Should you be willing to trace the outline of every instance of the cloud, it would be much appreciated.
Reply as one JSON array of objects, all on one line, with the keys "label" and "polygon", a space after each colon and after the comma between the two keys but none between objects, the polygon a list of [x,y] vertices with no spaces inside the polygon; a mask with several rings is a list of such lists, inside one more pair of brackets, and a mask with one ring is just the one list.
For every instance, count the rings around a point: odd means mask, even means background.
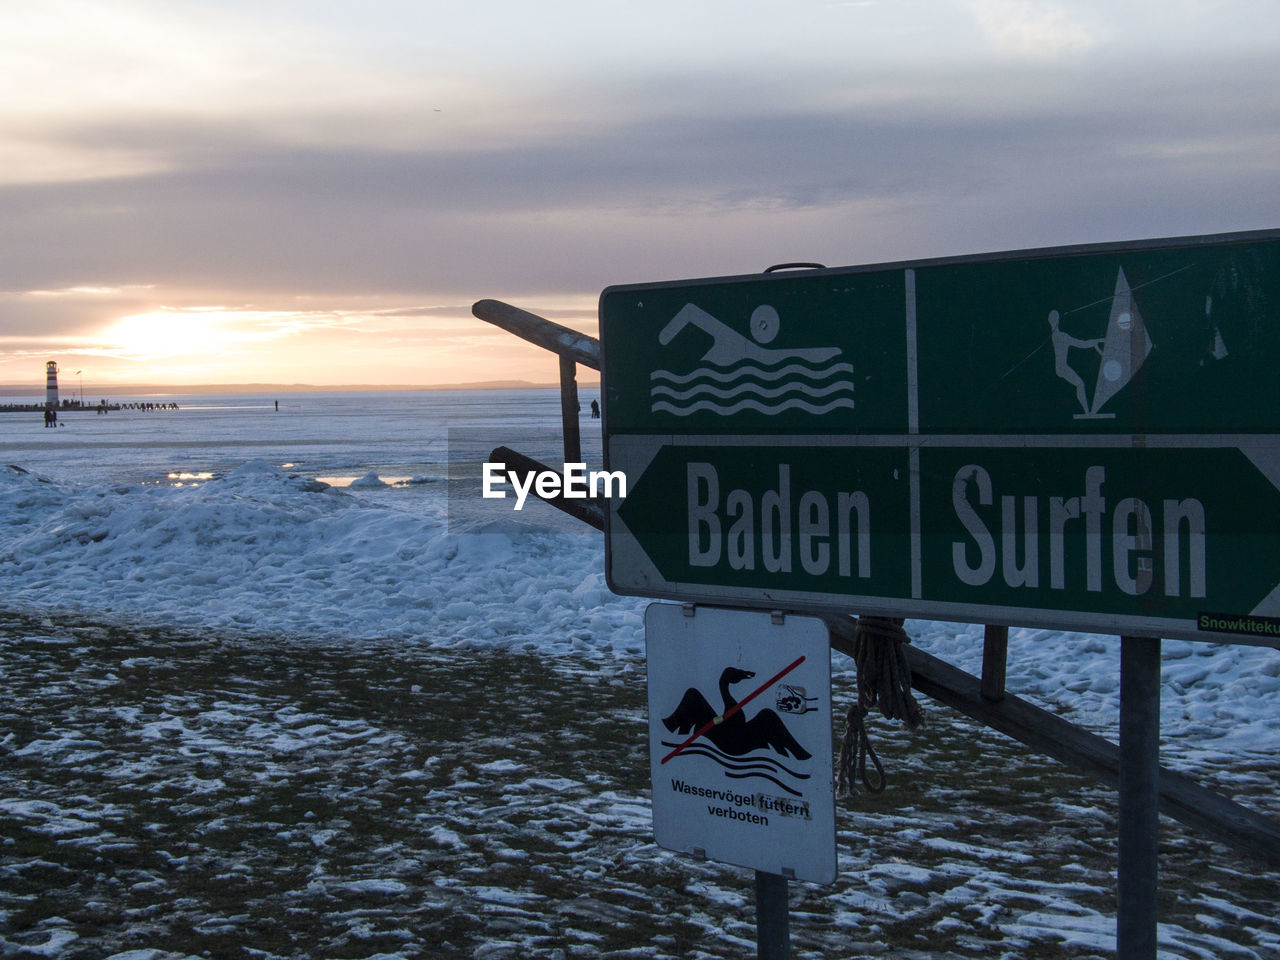
[{"label": "cloud", "polygon": [[7,119],[39,123],[81,121],[106,114],[258,116],[322,102],[340,110],[384,96],[403,97],[402,89],[372,56],[355,60],[343,35],[312,15],[314,4],[300,10],[281,4],[256,3],[251,10],[237,10],[234,3],[207,4],[173,3],[162,0],[118,0],[108,5],[92,0],[44,0],[38,5],[18,5],[6,11],[4,35],[0,40],[0,108]]},{"label": "cloud", "polygon": [[[609,284],[743,273],[797,258],[841,265],[1009,248],[1274,226],[1280,106],[1271,94],[1275,62],[1223,30],[1151,52],[1189,27],[1108,5],[979,0],[822,3],[782,18],[770,3],[669,4],[623,14],[609,4],[530,45],[547,14],[542,8],[511,8],[521,28],[492,40],[486,16],[391,0],[374,19],[336,8],[302,20],[290,0],[198,7],[123,0],[112,23],[80,0],[55,0],[46,19],[23,12],[0,47],[0,186],[0,332],[101,350],[91,336],[123,317],[217,306],[233,331],[260,336],[263,355],[306,343],[375,363],[376,341],[421,345],[430,336],[456,366],[464,342],[503,357],[466,305],[483,296],[510,300],[591,332],[597,293]],[[1232,18],[1198,8],[1196,24]]]},{"label": "cloud", "polygon": [[[733,101],[716,89],[694,91],[674,107],[663,89],[648,99],[641,85],[602,89],[573,134],[553,140],[541,132],[518,144],[451,143],[427,150],[286,144],[255,127],[218,120],[108,124],[74,134],[104,143],[144,139],[166,155],[165,171],[103,181],[1,187],[0,286],[21,289],[134,284],[239,291],[239,297],[399,294],[404,301],[465,302],[469,296],[560,291],[577,295],[613,281],[765,264],[822,248],[835,262],[907,248],[914,237],[936,246],[948,233],[963,243],[961,213],[980,207],[983,223],[1005,222],[1008,235],[1039,235],[1044,243],[1110,239],[1116,223],[1081,217],[1078,205],[1121,202],[1160,190],[1164,210],[1141,213],[1125,234],[1194,206],[1207,189],[1234,217],[1266,217],[1267,201],[1241,203],[1248,191],[1266,198],[1276,151],[1263,150],[1278,108],[1255,97],[1270,64],[1238,62],[1215,72],[1212,82],[1150,75],[1105,63],[1089,78],[1058,68],[1010,70],[996,78],[950,73],[870,86],[885,91],[877,98],[852,89],[795,105]],[[890,228],[874,238],[863,227],[866,218]],[[1036,211],[1052,197],[1057,205],[1048,215]]]},{"label": "cloud", "polygon": [[1108,32],[1102,25],[1082,12],[1081,5],[1068,6],[1042,0],[957,0],[959,6],[973,17],[987,40],[997,53],[1023,58],[1050,59],[1090,52],[1108,39]]}]

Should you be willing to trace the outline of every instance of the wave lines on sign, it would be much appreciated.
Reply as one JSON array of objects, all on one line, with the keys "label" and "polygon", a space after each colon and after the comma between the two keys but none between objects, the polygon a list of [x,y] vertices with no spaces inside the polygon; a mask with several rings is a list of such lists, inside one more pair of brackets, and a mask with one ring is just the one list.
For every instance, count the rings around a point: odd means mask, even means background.
[{"label": "wave lines on sign", "polygon": [[665,396],[675,400],[686,400],[702,394],[707,394],[721,399],[730,400],[746,394],[752,394],[765,398],[776,398],[792,392],[797,392],[815,400],[842,391],[852,392],[854,385],[844,382],[839,382],[820,387],[814,387],[801,383],[793,383],[776,387],[768,387],[752,382],[746,382],[732,388],[726,389],[702,382],[686,390],[679,390],[663,385],[654,386],[651,391],[652,397]]},{"label": "wave lines on sign", "polygon": [[[778,782],[770,774],[785,774],[797,780],[805,780],[810,778],[810,774],[800,772],[792,769],[769,755],[735,756],[725,753],[708,741],[700,741],[685,748],[680,755],[694,755],[707,757],[726,769],[728,776],[746,777],[758,776]],[[681,745],[677,743],[662,741],[663,746],[675,748]]]},{"label": "wave lines on sign", "polygon": [[755,364],[746,364],[725,370],[701,367],[686,374],[678,374],[665,370],[656,370],[650,373],[650,380],[660,380],[679,385],[702,379],[714,380],[721,383],[729,383],[752,375],[768,382],[790,376],[804,376],[818,381],[839,374],[852,374],[853,366],[848,363],[835,363],[823,368],[813,368],[801,363],[789,363],[779,368],[773,369]]},{"label": "wave lines on sign", "polygon": [[700,400],[686,407],[678,407],[665,401],[654,402],[651,406],[651,412],[665,411],[677,416],[687,416],[702,410],[708,410],[723,416],[728,416],[746,409],[751,409],[766,415],[774,415],[790,409],[799,409],[811,414],[820,415],[839,408],[853,409],[855,405],[853,398],[841,398],[819,406],[797,398],[792,398],[778,404],[766,405],[752,399],[746,399],[728,406],[705,400]]},{"label": "wave lines on sign", "polygon": [[796,796],[803,796],[802,791],[793,788],[774,777],[764,773],[734,773],[726,771],[726,776],[730,778],[737,779],[755,778],[767,780],[773,783],[783,790]]}]

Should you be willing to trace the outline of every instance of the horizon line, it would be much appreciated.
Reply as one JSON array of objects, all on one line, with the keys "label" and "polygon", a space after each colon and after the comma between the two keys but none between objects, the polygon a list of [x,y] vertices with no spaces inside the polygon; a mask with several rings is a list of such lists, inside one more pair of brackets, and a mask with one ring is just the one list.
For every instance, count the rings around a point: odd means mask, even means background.
[{"label": "horizon line", "polygon": [[[240,393],[263,392],[289,393],[312,392],[398,392],[434,390],[550,389],[559,387],[559,382],[539,382],[515,379],[437,384],[327,384],[251,382],[243,383],[194,383],[190,384],[127,382],[96,386],[87,392],[96,395],[119,393],[175,394],[182,393]],[[45,395],[45,387],[24,383],[20,384],[0,384],[0,393],[22,395],[41,396]],[[71,397],[80,392],[67,386],[59,388],[60,396]],[[592,382],[578,382],[578,388],[600,388],[599,380]]]}]

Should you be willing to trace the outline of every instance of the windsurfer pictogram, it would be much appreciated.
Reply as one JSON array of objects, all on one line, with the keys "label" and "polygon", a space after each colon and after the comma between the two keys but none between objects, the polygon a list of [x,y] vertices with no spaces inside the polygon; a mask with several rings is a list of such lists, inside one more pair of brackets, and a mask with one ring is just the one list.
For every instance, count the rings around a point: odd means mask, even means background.
[{"label": "windsurfer pictogram", "polygon": [[[1114,413],[1100,413],[1101,408],[1133,379],[1151,351],[1153,345],[1123,268],[1119,268],[1105,336],[1087,340],[1074,337],[1061,330],[1059,310],[1052,310],[1048,316],[1056,375],[1074,387],[1082,412],[1074,415],[1074,419],[1114,419]],[[1095,349],[1101,356],[1092,396],[1088,398],[1084,378],[1070,365],[1069,358],[1071,348]]]},{"label": "windsurfer pictogram", "polygon": [[1060,329],[1060,313],[1056,309],[1049,312],[1048,320],[1051,330],[1051,341],[1054,353],[1055,374],[1074,386],[1078,400],[1083,410],[1089,411],[1085,382],[1068,362],[1070,348],[1095,349],[1101,354],[1103,338],[1084,340],[1071,336]]},{"label": "windsurfer pictogram", "polygon": [[765,346],[777,337],[782,323],[775,307],[762,303],[751,312],[748,325],[750,339],[693,303],[686,303],[658,333],[659,345],[668,346],[690,327],[712,338],[694,369],[683,372],[661,369],[651,372],[651,411],[686,416],[703,410],[726,417],[747,409],[771,416],[793,408],[819,415],[840,408],[854,408],[852,363],[835,361],[843,351],[835,346],[780,348]]}]

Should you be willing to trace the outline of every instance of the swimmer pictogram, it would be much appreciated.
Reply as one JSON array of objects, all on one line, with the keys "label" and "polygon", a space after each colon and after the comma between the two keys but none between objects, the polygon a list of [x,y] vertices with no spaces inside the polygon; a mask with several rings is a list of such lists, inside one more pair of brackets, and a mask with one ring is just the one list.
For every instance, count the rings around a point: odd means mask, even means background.
[{"label": "swimmer pictogram", "polygon": [[703,411],[727,417],[745,410],[772,415],[795,409],[818,416],[838,408],[854,408],[853,364],[836,360],[843,352],[836,346],[781,348],[764,346],[774,341],[781,328],[781,319],[775,307],[764,303],[754,308],[748,321],[749,338],[692,303],[685,304],[659,332],[659,344],[665,347],[691,327],[713,339],[694,369],[681,372],[665,369],[653,370],[650,376],[651,412],[663,412],[682,417]]}]

